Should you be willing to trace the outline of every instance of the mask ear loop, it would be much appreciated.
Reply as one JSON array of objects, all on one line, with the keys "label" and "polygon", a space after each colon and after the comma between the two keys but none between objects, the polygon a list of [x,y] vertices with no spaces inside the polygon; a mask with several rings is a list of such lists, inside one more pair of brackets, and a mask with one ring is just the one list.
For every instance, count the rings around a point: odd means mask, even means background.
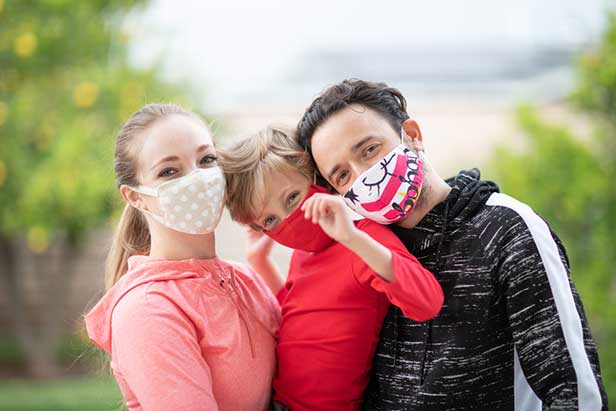
[{"label": "mask ear loop", "polygon": [[317,180],[317,176],[316,171],[317,170],[313,171],[313,184],[316,185]]}]

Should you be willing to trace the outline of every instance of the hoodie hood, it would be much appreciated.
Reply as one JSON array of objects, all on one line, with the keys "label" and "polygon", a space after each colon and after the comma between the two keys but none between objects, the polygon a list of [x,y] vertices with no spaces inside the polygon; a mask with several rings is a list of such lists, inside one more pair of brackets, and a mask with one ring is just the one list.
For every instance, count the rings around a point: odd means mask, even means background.
[{"label": "hoodie hood", "polygon": [[467,221],[475,216],[483,207],[492,194],[500,191],[495,182],[480,180],[480,169],[475,168],[468,170],[462,170],[457,175],[446,180],[447,184],[452,188],[446,199],[435,207],[412,229],[408,229],[392,224],[392,230],[400,237],[408,238],[410,241],[406,244],[413,244],[422,249],[428,248],[442,241],[446,235],[456,230]]},{"label": "hoodie hood", "polygon": [[145,256],[133,256],[128,259],[128,271],[120,279],[85,316],[86,329],[89,337],[96,346],[110,353],[111,349],[111,320],[114,308],[123,297],[133,289],[145,284],[173,280],[177,280],[201,277],[207,273],[216,272],[208,269],[221,265],[221,260],[217,258],[209,259],[168,260],[156,259]]}]

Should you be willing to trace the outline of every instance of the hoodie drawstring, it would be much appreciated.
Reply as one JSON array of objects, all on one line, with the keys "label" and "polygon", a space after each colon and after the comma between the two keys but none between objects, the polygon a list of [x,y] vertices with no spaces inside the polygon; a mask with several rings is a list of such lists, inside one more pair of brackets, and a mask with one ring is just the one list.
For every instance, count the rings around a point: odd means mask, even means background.
[{"label": "hoodie drawstring", "polygon": [[[234,269],[231,268],[231,274],[221,276],[219,284],[222,289],[232,301],[238,312],[240,319],[246,330],[251,351],[251,357],[252,359],[256,358],[255,348],[252,334],[250,328],[245,316],[246,311],[250,317],[265,329],[273,336],[269,328],[262,323],[254,314],[250,308],[246,304],[243,300],[235,284],[233,276]],[[218,265],[217,266],[218,271],[227,274],[226,270],[222,266]],[[233,291],[232,293],[225,285],[225,279]],[[234,299],[233,292],[236,294],[237,298]]]}]

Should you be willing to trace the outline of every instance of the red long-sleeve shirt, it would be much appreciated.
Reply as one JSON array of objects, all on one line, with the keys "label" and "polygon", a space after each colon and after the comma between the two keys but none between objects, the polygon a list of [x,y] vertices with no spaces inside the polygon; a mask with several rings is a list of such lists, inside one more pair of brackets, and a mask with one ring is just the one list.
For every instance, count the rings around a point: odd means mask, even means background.
[{"label": "red long-sleeve shirt", "polygon": [[443,303],[443,293],[437,280],[407,250],[400,240],[385,226],[365,219],[355,223],[357,227],[391,250],[396,281],[388,282],[380,277],[359,257],[341,244],[335,242],[325,250],[315,253],[295,251],[292,257],[287,282],[278,295],[283,310],[277,349],[278,371],[274,381],[275,399],[289,407],[292,411],[311,410],[329,411],[360,410],[363,392],[369,380],[369,373],[383,320],[391,302],[399,307],[407,317],[417,321],[425,321],[437,315]]}]

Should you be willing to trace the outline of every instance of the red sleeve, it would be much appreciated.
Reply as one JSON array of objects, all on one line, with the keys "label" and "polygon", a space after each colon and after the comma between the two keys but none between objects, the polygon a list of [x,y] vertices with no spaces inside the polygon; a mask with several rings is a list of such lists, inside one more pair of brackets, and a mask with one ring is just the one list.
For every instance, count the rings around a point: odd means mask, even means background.
[{"label": "red sleeve", "polygon": [[355,259],[353,263],[353,272],[360,283],[367,283],[375,290],[385,294],[391,303],[400,308],[406,317],[416,321],[426,321],[436,316],[439,312],[444,300],[444,296],[440,285],[431,272],[424,268],[416,258],[410,254],[404,245],[390,229],[383,225],[367,220],[363,220],[356,224],[358,228],[368,234],[391,251],[392,255],[395,278],[392,282],[386,281],[375,272],[361,259]]}]

